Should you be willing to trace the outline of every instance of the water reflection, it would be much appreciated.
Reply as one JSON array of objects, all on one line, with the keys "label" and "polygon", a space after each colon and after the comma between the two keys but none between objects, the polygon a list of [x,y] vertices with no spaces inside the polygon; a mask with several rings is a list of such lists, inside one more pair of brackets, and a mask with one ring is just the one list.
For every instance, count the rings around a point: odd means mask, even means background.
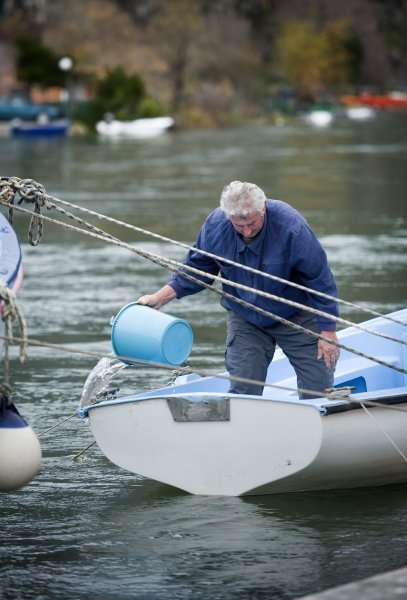
[{"label": "water reflection", "polygon": [[[41,589],[62,598],[64,585],[69,584],[70,593],[75,597],[166,598],[295,598],[305,593],[403,565],[405,544],[404,527],[406,485],[379,489],[274,496],[235,498],[189,496],[165,486],[120,475],[119,479],[106,477],[114,471],[109,469],[95,481],[85,483],[84,463],[76,474],[80,481],[68,483],[63,476],[59,482],[53,477],[48,486],[52,497],[48,519],[41,511],[33,512],[26,528],[28,535],[14,541],[12,562],[20,576],[26,567],[25,554],[30,553],[32,566],[47,567],[47,579],[41,570],[34,573],[31,584],[34,591]],[[79,502],[68,502],[69,493],[79,494]],[[63,530],[51,515],[63,518]],[[70,569],[75,569],[75,579],[71,577]],[[95,523],[103,523],[103,527],[94,527]]]}]

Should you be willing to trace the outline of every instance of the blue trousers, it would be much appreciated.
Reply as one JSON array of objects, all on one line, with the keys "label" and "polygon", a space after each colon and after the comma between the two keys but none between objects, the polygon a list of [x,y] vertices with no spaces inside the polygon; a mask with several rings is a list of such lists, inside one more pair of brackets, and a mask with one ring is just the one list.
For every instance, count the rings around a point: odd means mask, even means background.
[{"label": "blue trousers", "polygon": [[[318,338],[279,323],[265,329],[261,329],[238,316],[232,311],[228,311],[228,329],[226,345],[225,364],[230,375],[261,381],[265,381],[268,367],[274,356],[276,344],[282,349],[296,372],[298,387],[319,392],[333,386],[334,369],[326,366],[324,359],[317,359],[317,350]],[[303,309],[288,319],[288,320],[318,333],[316,317]],[[265,386],[231,381],[230,393],[261,395]],[[300,398],[305,399],[313,396],[300,393]]]}]

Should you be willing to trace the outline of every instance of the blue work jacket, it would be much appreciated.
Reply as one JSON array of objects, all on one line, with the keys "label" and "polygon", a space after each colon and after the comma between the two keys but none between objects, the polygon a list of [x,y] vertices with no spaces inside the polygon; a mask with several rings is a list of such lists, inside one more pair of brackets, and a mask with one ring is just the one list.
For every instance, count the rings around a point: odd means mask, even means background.
[{"label": "blue work jacket", "polygon": [[[337,298],[337,289],[333,275],[329,267],[326,254],[320,243],[305,219],[292,207],[286,203],[276,200],[268,200],[262,229],[250,245],[245,244],[223,211],[219,207],[209,215],[202,227],[194,248],[202,249],[210,253],[302,285]],[[205,272],[215,275],[220,274],[223,278],[338,316],[338,306],[335,301],[326,299],[282,283],[225,263],[220,260],[207,257],[192,249],[187,255],[185,263]],[[276,315],[287,319],[300,309],[258,295],[223,284],[224,291]],[[241,317],[260,328],[272,326],[277,322],[271,318],[223,297],[221,303],[227,310],[232,310]],[[199,292],[204,288],[197,283],[189,281],[178,274],[174,274],[169,282],[179,298]],[[335,321],[317,316],[320,330],[336,330]],[[214,281],[187,271],[191,275],[210,284]]]}]

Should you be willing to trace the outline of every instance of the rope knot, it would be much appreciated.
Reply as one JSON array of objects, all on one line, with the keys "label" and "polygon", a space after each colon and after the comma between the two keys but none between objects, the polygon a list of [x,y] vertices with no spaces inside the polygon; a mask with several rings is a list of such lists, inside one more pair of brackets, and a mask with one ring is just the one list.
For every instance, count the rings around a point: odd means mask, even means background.
[{"label": "rope knot", "polygon": [[9,214],[8,218],[11,225],[13,220],[13,208],[15,201],[19,206],[24,202],[34,205],[33,214],[31,218],[28,235],[30,244],[35,247],[40,243],[43,233],[43,223],[39,216],[43,207],[50,209],[52,208],[47,198],[47,193],[43,185],[31,179],[23,179],[16,177],[0,177],[0,195],[9,206]]}]

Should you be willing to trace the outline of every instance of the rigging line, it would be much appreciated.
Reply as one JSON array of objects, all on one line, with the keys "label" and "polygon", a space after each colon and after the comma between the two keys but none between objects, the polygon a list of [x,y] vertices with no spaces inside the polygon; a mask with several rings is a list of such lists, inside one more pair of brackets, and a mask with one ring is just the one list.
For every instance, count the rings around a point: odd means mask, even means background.
[{"label": "rigging line", "polygon": [[[62,212],[64,211],[46,199],[51,199],[64,205],[73,207],[80,211],[87,213],[134,230],[188,249],[192,249],[202,254],[249,271],[259,274],[261,276],[275,280],[308,292],[346,305],[393,322],[405,326],[405,323],[401,322],[394,318],[349,302],[323,293],[301,285],[255,269],[215,255],[205,251],[159,235],[101,214],[57,198],[48,194],[44,187],[32,180],[22,180],[18,178],[0,178],[9,181],[12,179],[12,184],[18,191],[26,201],[32,201],[36,198],[36,194],[41,197],[41,201],[44,205],[44,199],[48,209],[53,207]],[[10,207],[14,197],[10,200],[11,191],[4,186],[0,195],[8,194],[6,205]],[[35,214],[36,218],[39,213],[36,206]],[[28,194],[24,187],[24,182],[27,186]],[[88,228],[92,229],[94,226],[87,224]],[[71,214],[70,218],[77,219]],[[34,190],[36,185],[39,191]],[[77,220],[85,224],[86,222]]]},{"label": "rigging line", "polygon": [[77,411],[69,416],[61,420],[52,426],[44,430],[37,434],[37,437],[40,437],[44,435],[55,428],[69,420],[74,417],[77,416]]},{"label": "rigging line", "polygon": [[[202,275],[213,280],[241,290],[250,292],[265,298],[269,299],[297,308],[305,310],[313,314],[327,318],[334,321],[342,323],[368,333],[403,345],[407,345],[407,340],[403,340],[371,329],[364,326],[319,310],[276,295],[229,280],[223,278],[219,276],[208,273],[172,259],[168,259],[164,257],[158,257],[163,260],[162,265],[173,264],[179,267],[181,264],[181,269],[177,270],[176,273],[184,276],[182,269],[186,269],[198,275]],[[255,305],[248,303],[254,307]]]},{"label": "rigging line", "polygon": [[[184,268],[183,264],[158,256],[153,253],[143,250],[138,249],[117,239],[109,235],[108,237],[92,232],[83,230],[72,225],[67,224],[45,216],[40,214],[40,218],[71,230],[76,231],[103,241],[108,241],[114,244],[129,250],[150,260],[155,263],[165,267],[174,272],[178,273],[183,277],[192,281],[195,283],[231,300],[282,323],[290,327],[304,332],[338,347],[382,365],[407,375],[407,370],[382,360],[356,350],[348,346],[325,337],[315,332],[306,329],[272,313],[249,303],[223,291],[216,289],[214,286],[206,284],[201,280],[195,278],[176,267],[171,266],[172,263],[179,265]],[[21,207],[14,207],[23,212],[29,213],[31,212]],[[203,276],[207,277],[206,272]]]},{"label": "rigging line", "polygon": [[97,443],[95,439],[93,442],[92,442],[84,448],[79,452],[72,457],[73,462],[74,461],[77,461],[81,455],[85,453],[86,451]]},{"label": "rigging line", "polygon": [[[270,388],[297,393],[300,392],[318,398],[336,401],[340,400],[337,395],[338,390],[331,392],[324,393],[304,388],[293,388],[286,386],[271,384],[267,382],[215,372],[204,369],[194,369],[192,372],[203,377],[213,377],[224,380],[259,385]],[[28,345],[66,352],[75,354],[79,354],[100,359],[106,357],[106,352],[86,350],[82,350],[81,348],[69,347],[63,345],[46,342],[32,338],[27,338],[26,341]],[[155,368],[159,368],[173,372],[175,366],[139,359],[134,359],[133,357],[119,356],[115,355],[115,358],[124,362],[131,363],[133,367],[140,365],[144,367]],[[407,408],[392,405],[388,405],[372,400],[362,400],[367,405],[381,407],[386,409],[397,410],[400,412],[407,412]],[[187,366],[184,367],[180,366],[176,370],[181,374],[187,374],[191,373],[191,367]],[[353,395],[348,401],[352,402],[360,403],[363,402]],[[20,337],[14,337],[14,341],[21,341]],[[0,336],[0,339],[5,339],[5,336]]]},{"label": "rigging line", "polygon": [[[285,386],[271,384],[267,382],[219,373],[208,370],[200,369],[194,369],[194,373],[204,377],[214,377],[230,381],[253,384],[296,393],[300,392],[315,397],[337,400],[337,396],[331,397],[331,393],[324,393],[304,388],[293,388]],[[95,351],[83,350],[79,348],[68,348],[65,346],[51,343],[43,342],[39,340],[31,338],[27,338],[27,344],[38,347],[41,347],[95,357],[100,359],[105,357],[106,353],[99,352]],[[174,365],[166,365],[166,364],[123,356],[114,356],[124,362],[130,362],[134,366],[140,365],[145,367],[156,368],[161,368],[172,372],[174,369]],[[182,373],[188,374],[191,372],[190,367],[183,367],[181,366],[176,369]],[[18,341],[21,339],[14,336],[14,340]],[[0,336],[0,339],[4,339],[6,336]]]},{"label": "rigging line", "polygon": [[54,202],[58,202],[94,216],[98,218],[124,227],[146,235],[199,253],[210,258],[212,258],[262,276],[313,294],[365,312],[374,316],[383,318],[405,326],[406,324],[379,312],[327,294],[279,277],[241,264],[198,248],[161,235],[113,218],[108,216],[54,197],[46,193],[46,197],[53,200]]},{"label": "rigging line", "polygon": [[[403,340],[371,329],[359,324],[354,323],[350,321],[302,304],[253,288],[232,281],[226,280],[219,276],[212,275],[190,266],[182,263],[186,269],[199,275],[206,275],[212,279],[242,290],[252,292],[265,298],[284,303],[295,308],[303,309],[314,314],[343,324],[348,326],[352,326],[358,329],[377,336],[403,345],[407,345],[407,340]],[[120,241],[120,240],[101,229],[86,221],[77,217],[71,213],[55,205],[54,208],[59,212],[66,215],[73,220],[78,222],[85,226],[89,229],[107,237],[110,239]],[[158,255],[151,253],[154,256],[179,266],[182,264],[177,261],[173,261],[173,259],[167,259]]]},{"label": "rigging line", "polygon": [[365,412],[373,421],[376,425],[389,441],[400,455],[407,464],[407,457],[400,448],[397,444],[392,438],[385,430],[380,424],[377,420],[366,407],[363,402],[360,402],[361,406]]},{"label": "rigging line", "polygon": [[[346,345],[335,341],[328,338],[289,321],[268,311],[266,311],[228,293],[217,289],[212,286],[201,281],[188,274],[181,272],[182,276],[208,289],[237,303],[242,305],[282,323],[287,326],[300,331],[327,342],[335,346],[362,357],[397,371],[404,374],[407,374],[407,370],[357,350]],[[179,272],[172,267],[168,266],[169,269],[177,272]]]},{"label": "rigging line", "polygon": [[[347,320],[329,314],[299,303],[255,289],[221,277],[201,271],[183,263],[152,254],[157,259],[149,258],[154,262],[169,269],[183,277],[187,278],[183,269],[186,269],[198,275],[202,275],[206,278],[223,283],[232,287],[257,294],[257,295],[298,308],[317,315],[329,318],[351,326],[365,332],[391,341],[403,345],[407,345],[407,341],[367,328],[362,325],[353,323]],[[190,280],[209,289],[214,289],[212,285],[204,286],[203,282],[199,279],[192,279]],[[278,318],[272,313],[266,310],[263,314],[270,316],[274,319]],[[245,304],[255,310],[258,308],[250,302]],[[237,302],[240,301],[236,296],[228,295]],[[168,265],[173,265],[177,267],[176,269],[171,269]],[[226,295],[226,292],[220,291],[220,295]],[[321,338],[326,341],[328,338]]]},{"label": "rigging line", "polygon": [[[115,244],[125,248],[154,262],[167,268],[167,264],[172,264],[200,275],[220,282],[235,288],[254,293],[263,297],[289,305],[349,326],[351,326],[368,333],[403,345],[407,345],[407,341],[373,330],[364,326],[305,305],[253,288],[228,280],[223,279],[222,277],[201,271],[183,263],[157,255],[149,251],[138,249],[105,232],[97,227],[56,206],[57,211],[61,211],[70,218],[79,222],[92,231],[101,234],[103,238]],[[93,235],[91,233],[62,222],[52,219],[43,215],[38,215],[40,218],[70,229],[84,233],[86,235]],[[19,210],[31,214],[32,212],[21,207],[13,207]],[[173,271],[184,277],[186,275],[181,271]],[[256,311],[258,307],[248,304]],[[95,235],[99,240],[101,236]],[[273,319],[272,313],[268,313]],[[406,325],[406,323],[400,322],[401,324]],[[212,289],[211,285],[208,289]],[[326,337],[324,341],[328,341]]]},{"label": "rigging line", "polygon": [[[27,201],[31,201],[40,197],[42,203],[47,205],[47,208],[55,207],[59,212],[65,212],[54,204],[49,202],[48,198],[87,213],[134,230],[188,249],[194,250],[202,254],[249,271],[259,274],[261,276],[275,280],[308,292],[363,311],[369,314],[383,318],[401,325],[405,327],[406,324],[394,318],[335,297],[324,293],[278,277],[252,268],[202,250],[153,233],[143,229],[123,222],[57,198],[48,194],[43,186],[37,183],[33,180],[22,180],[18,178],[4,178],[1,180],[8,180],[13,179],[12,184],[18,191],[21,197]],[[6,203],[9,207],[13,206],[14,195],[11,199],[12,193],[3,183],[4,188],[0,194],[2,196],[8,193]],[[87,225],[86,226],[90,229],[98,230],[92,226],[70,214],[70,218]],[[35,218],[39,217],[40,207],[36,205],[34,213]],[[24,182],[27,186],[28,192],[24,189]],[[23,181],[23,184],[18,182]],[[38,237],[36,243],[38,243]]]}]

